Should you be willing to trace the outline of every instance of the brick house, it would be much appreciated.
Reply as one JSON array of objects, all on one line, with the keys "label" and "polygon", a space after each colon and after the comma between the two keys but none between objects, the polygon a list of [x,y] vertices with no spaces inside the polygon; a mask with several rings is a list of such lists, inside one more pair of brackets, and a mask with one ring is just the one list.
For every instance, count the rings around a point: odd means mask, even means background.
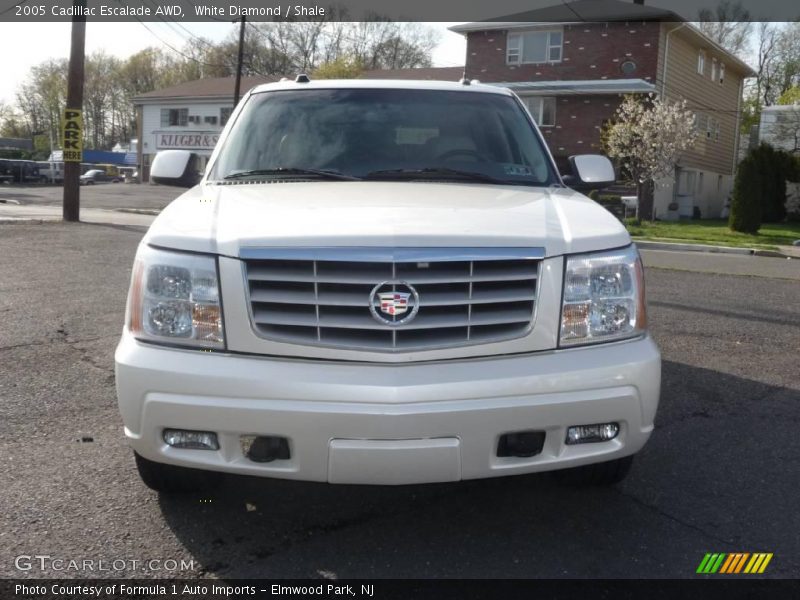
[{"label": "brick house", "polygon": [[[667,206],[676,201],[681,217],[691,217],[697,208],[704,217],[719,217],[732,186],[737,159],[743,79],[755,75],[747,65],[670,11],[617,0],[581,0],[569,4],[512,16],[507,21],[467,23],[449,28],[467,37],[466,77],[510,88],[520,96],[539,125],[561,169],[565,169],[568,155],[601,152],[600,130],[611,119],[625,93],[652,93],[671,99],[685,99],[695,115],[697,141],[694,148],[683,155],[673,177],[658,183],[653,206],[657,217],[678,217]],[[576,23],[576,15],[587,19]]]}]

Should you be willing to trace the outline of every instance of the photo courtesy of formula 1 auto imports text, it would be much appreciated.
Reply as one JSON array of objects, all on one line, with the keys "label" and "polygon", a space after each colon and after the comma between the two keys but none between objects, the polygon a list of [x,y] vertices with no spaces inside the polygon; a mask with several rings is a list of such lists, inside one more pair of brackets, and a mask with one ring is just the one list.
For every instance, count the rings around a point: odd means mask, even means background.
[{"label": "photo courtesy of formula 1 auto imports text", "polygon": [[800,514],[797,509],[800,382],[800,7],[787,0],[466,0],[456,3],[378,0],[0,0],[0,498],[0,600],[357,599],[365,600],[643,598],[800,598]]}]

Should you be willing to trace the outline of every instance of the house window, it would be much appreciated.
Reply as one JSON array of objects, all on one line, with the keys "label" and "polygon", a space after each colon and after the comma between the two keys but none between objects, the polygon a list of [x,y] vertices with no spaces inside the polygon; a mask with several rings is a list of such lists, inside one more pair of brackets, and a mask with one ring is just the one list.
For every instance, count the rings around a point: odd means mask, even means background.
[{"label": "house window", "polygon": [[709,120],[708,116],[702,113],[696,113],[694,121],[694,130],[697,135],[704,135],[708,127]]},{"label": "house window", "polygon": [[724,63],[720,63],[719,70],[719,83],[722,84],[724,83],[725,73],[725,65]]},{"label": "house window", "polygon": [[714,119],[710,118],[707,118],[706,123],[706,137],[707,139],[711,139],[714,127]]},{"label": "house window", "polygon": [[719,121],[715,121],[715,130],[714,134],[717,141],[720,139],[720,131],[721,127]]},{"label": "house window", "polygon": [[161,109],[161,127],[178,126],[186,126],[189,120],[188,109]]},{"label": "house window", "polygon": [[706,55],[704,50],[700,50],[698,54],[697,63],[697,73],[703,76],[705,67],[705,61]]},{"label": "house window", "polygon": [[556,97],[531,96],[523,98],[524,102],[535,121],[541,127],[550,127],[555,125]]},{"label": "house window", "polygon": [[517,33],[510,33],[507,37],[507,64],[523,64],[553,62],[561,62],[562,56],[563,30],[538,30],[529,32]]},{"label": "house window", "polygon": [[711,69],[711,80],[716,82],[717,78],[717,60],[716,58],[712,58]]},{"label": "house window", "polygon": [[207,124],[216,125],[217,123],[217,117],[215,116],[205,116],[204,121]]},{"label": "house window", "polygon": [[220,109],[220,125],[225,126],[230,118],[233,108],[231,107],[224,107]]}]

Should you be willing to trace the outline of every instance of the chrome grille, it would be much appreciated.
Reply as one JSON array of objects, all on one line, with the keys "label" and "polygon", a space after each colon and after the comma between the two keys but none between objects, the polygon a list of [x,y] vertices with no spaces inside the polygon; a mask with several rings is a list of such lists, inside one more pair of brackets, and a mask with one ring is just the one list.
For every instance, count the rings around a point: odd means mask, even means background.
[{"label": "chrome grille", "polygon": [[[442,248],[436,249],[309,248],[274,249],[244,249],[241,254],[248,289],[252,324],[259,336],[276,341],[307,345],[382,351],[408,351],[452,347],[500,341],[523,336],[529,332],[533,320],[539,271],[543,251],[537,248],[485,249]],[[373,293],[382,282],[384,291],[411,285],[419,297],[418,311],[412,319],[396,325],[378,321],[369,309],[371,301],[379,312],[380,302]],[[414,309],[415,298],[408,298],[408,313]],[[395,318],[378,314],[390,321]]]}]

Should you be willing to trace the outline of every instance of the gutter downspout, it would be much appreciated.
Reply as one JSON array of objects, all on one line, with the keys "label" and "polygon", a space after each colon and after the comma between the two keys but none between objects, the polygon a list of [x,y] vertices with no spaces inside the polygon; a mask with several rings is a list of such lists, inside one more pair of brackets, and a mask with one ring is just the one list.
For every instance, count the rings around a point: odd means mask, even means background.
[{"label": "gutter downspout", "polygon": [[664,60],[662,76],[662,84],[661,95],[662,99],[665,98],[665,94],[667,75],[668,62],[669,48],[670,34],[686,26],[688,24],[684,22],[679,25],[680,26],[675,27],[667,32],[665,37],[665,41]]},{"label": "gutter downspout", "polygon": [[740,129],[741,121],[741,109],[743,92],[744,78],[741,78],[739,83],[737,103],[737,107],[735,127],[735,139],[732,163],[731,175],[735,177],[741,140],[741,133]]},{"label": "gutter downspout", "polygon": [[[665,36],[665,42],[664,57],[662,73],[661,100],[666,99],[665,95],[668,66],[669,46],[670,34],[686,26],[687,22],[684,22],[668,31]],[[674,176],[673,174],[672,195],[672,201],[673,203],[677,201],[677,196],[679,171],[679,167],[676,166]],[[655,218],[655,206],[653,208],[653,218]],[[655,198],[653,204],[655,205]]]}]

